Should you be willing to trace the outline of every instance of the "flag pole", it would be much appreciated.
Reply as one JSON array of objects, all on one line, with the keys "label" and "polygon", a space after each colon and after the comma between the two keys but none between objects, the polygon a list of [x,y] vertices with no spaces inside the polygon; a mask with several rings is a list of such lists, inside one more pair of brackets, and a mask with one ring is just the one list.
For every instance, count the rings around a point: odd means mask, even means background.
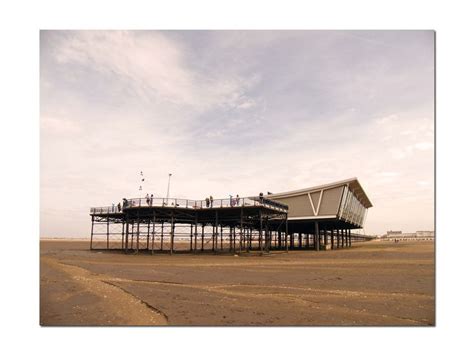
[{"label": "flag pole", "polygon": [[169,173],[168,186],[167,191],[166,204],[168,205],[169,194],[170,186],[170,180],[172,175],[173,174]]}]

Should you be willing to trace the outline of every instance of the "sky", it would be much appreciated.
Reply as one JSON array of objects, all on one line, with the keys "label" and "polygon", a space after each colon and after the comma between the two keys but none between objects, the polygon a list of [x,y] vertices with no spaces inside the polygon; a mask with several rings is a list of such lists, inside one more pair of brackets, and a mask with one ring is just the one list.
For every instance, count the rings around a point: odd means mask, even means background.
[{"label": "sky", "polygon": [[[230,195],[253,196],[261,192],[282,192],[357,177],[374,206],[369,210],[363,233],[382,234],[389,230],[434,230],[434,31],[61,31],[40,32],[40,237],[87,237],[90,233],[89,207],[116,204],[124,197],[142,197],[148,192],[157,197],[166,196],[168,173],[172,173],[170,196],[178,198],[203,199],[209,195],[223,199]],[[143,190],[139,191],[141,170],[144,174]]]}]

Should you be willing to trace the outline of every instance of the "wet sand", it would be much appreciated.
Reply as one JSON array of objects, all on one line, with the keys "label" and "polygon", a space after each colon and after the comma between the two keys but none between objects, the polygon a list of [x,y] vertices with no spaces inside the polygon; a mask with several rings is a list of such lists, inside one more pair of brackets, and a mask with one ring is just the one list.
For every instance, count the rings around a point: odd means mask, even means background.
[{"label": "wet sand", "polygon": [[434,244],[430,242],[373,242],[353,244],[353,248],[330,251],[307,251],[273,252],[267,256],[259,256],[257,252],[240,256],[200,254],[155,254],[125,255],[118,252],[88,251],[89,243],[82,241],[40,241],[40,325],[401,325],[418,326],[435,325],[434,271]]}]

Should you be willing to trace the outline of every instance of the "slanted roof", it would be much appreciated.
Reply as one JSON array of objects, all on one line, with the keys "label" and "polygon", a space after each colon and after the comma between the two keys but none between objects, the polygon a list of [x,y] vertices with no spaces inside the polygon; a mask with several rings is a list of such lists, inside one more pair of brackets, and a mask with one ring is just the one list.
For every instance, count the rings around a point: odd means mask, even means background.
[{"label": "slanted roof", "polygon": [[337,187],[347,185],[354,194],[359,201],[363,204],[365,208],[374,207],[356,177],[352,178],[328,184],[311,187],[292,191],[277,193],[266,196],[269,198],[281,198],[301,195],[319,191]]}]

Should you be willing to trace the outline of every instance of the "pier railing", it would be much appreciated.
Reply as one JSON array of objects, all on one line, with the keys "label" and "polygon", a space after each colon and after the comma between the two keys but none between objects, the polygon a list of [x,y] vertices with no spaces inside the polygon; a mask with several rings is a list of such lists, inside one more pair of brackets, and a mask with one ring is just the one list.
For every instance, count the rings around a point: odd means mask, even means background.
[{"label": "pier railing", "polygon": [[127,199],[121,203],[120,209],[117,205],[102,207],[93,207],[89,210],[91,214],[101,214],[120,213],[125,209],[133,208],[150,207],[182,208],[189,209],[229,208],[248,207],[254,206],[257,207],[263,207],[286,213],[288,210],[288,206],[279,202],[261,197],[252,197],[232,198],[208,200],[196,200],[172,198],[159,198],[151,197],[149,198],[135,198]]}]

